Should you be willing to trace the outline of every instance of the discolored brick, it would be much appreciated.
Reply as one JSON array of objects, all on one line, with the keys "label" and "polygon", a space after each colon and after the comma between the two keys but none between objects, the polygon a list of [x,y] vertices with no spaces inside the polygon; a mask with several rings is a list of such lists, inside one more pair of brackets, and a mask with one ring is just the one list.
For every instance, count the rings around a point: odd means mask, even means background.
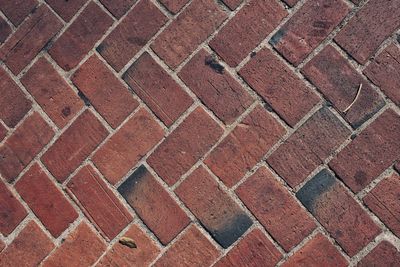
[{"label": "discolored brick", "polygon": [[8,37],[11,33],[12,31],[10,25],[2,18],[0,18],[0,44],[4,42]]},{"label": "discolored brick", "polygon": [[171,13],[175,14],[179,12],[183,7],[184,6],[190,1],[188,0],[160,0],[160,1]]},{"label": "discolored brick", "polygon": [[119,19],[131,8],[131,6],[137,2],[137,0],[100,0],[100,1],[108,10],[114,16]]},{"label": "discolored brick", "polygon": [[17,26],[34,10],[38,3],[37,0],[1,0],[0,3],[0,9],[12,23],[16,26]]},{"label": "discolored brick", "polygon": [[87,1],[88,0],[75,0],[71,1],[67,0],[45,0],[52,8],[64,21],[69,22],[72,18],[78,11]]},{"label": "discolored brick", "polygon": [[282,0],[290,7],[292,7],[296,5],[296,3],[300,0]]},{"label": "discolored brick", "polygon": [[400,264],[400,253],[392,244],[385,240],[380,243],[367,255],[358,263],[357,267],[363,267],[384,266],[399,266]]},{"label": "discolored brick", "polygon": [[228,6],[231,10],[235,10],[243,1],[244,0],[222,0],[223,3]]}]

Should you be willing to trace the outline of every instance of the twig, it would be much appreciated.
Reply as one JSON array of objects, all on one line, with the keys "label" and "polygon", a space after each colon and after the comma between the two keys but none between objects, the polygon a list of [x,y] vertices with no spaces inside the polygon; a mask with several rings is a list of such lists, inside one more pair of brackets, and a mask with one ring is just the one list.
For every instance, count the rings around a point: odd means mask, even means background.
[{"label": "twig", "polygon": [[357,93],[354,99],[350,105],[342,112],[345,113],[354,105],[354,104],[357,100],[360,94],[362,87],[362,83],[360,83]]}]

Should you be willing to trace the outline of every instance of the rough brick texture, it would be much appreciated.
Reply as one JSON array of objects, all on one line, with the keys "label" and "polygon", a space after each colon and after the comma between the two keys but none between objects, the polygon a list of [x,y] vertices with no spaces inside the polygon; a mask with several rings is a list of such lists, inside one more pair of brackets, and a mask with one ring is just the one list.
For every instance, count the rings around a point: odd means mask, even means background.
[{"label": "rough brick texture", "polygon": [[100,1],[116,18],[120,18],[129,10],[131,6],[137,2],[137,0],[100,0]]},{"label": "rough brick texture", "polygon": [[87,1],[88,0],[76,0],[72,1],[58,0],[45,0],[61,18],[65,21],[70,21],[71,19],[76,13]]},{"label": "rough brick texture", "polygon": [[359,262],[357,266],[359,267],[382,266],[398,266],[400,263],[400,253],[390,242],[386,241],[383,241],[377,245],[374,249]]},{"label": "rough brick texture", "polygon": [[37,5],[38,4],[37,0],[1,0],[0,3],[0,9],[12,23],[16,26],[18,26],[29,14]]}]

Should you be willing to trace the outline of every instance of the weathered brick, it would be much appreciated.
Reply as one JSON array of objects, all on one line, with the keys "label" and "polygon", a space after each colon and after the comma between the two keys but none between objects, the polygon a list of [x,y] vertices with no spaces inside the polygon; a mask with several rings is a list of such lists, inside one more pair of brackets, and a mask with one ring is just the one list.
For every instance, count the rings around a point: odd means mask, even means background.
[{"label": "weathered brick", "polygon": [[63,132],[61,136],[57,140],[47,151],[41,158],[42,162],[46,165],[47,169],[52,173],[59,182],[64,182],[67,178],[89,155],[105,138],[108,134],[108,132],[98,119],[88,110],[86,110],[75,120],[67,130]]},{"label": "weathered brick", "polygon": [[231,10],[235,10],[243,1],[244,0],[222,0],[223,3],[228,6]]},{"label": "weathered brick", "polygon": [[323,169],[302,187],[296,194],[297,197],[302,203],[330,234],[346,252],[349,256],[353,256],[376,237],[382,231],[354,199],[350,195],[345,189],[327,169]]},{"label": "weathered brick", "polygon": [[11,28],[6,21],[2,18],[0,18],[0,44],[4,42],[11,33]]},{"label": "weathered brick", "polygon": [[171,13],[175,14],[179,12],[183,7],[185,5],[190,1],[188,0],[160,0],[160,1]]},{"label": "weathered brick", "polygon": [[0,9],[15,26],[18,26],[34,9],[37,5],[38,4],[37,0],[1,0],[0,3]]},{"label": "weathered brick", "polygon": [[230,66],[234,67],[238,65],[261,41],[267,37],[287,14],[287,13],[277,1],[273,0],[252,0],[243,7],[239,11],[219,32],[211,41],[210,45]]},{"label": "weathered brick", "polygon": [[222,247],[227,248],[245,233],[248,228],[252,225],[252,221],[240,207],[218,184],[203,167],[199,167],[188,177],[180,185],[175,191],[178,196],[190,210],[200,221],[211,235]]},{"label": "weathered brick", "polygon": [[210,241],[199,231],[197,227],[192,225],[185,232],[162,256],[162,257],[158,259],[154,266],[158,267],[165,266],[180,266],[184,267],[199,266],[209,266],[215,261],[219,254],[218,250],[214,247]]},{"label": "weathered brick", "polygon": [[271,172],[262,166],[258,171],[237,188],[236,191],[239,197],[271,235],[286,251],[289,251],[311,233],[315,229],[316,225],[303,208],[298,204],[294,198],[283,185],[275,178]]},{"label": "weathered brick", "polygon": [[228,252],[229,253],[216,263],[215,267],[229,267],[258,266],[271,267],[276,265],[282,256],[278,249],[274,246],[272,242],[262,233],[262,231],[256,228],[248,234],[233,248]]},{"label": "weathered brick", "polygon": [[64,21],[69,22],[71,19],[78,11],[87,1],[88,0],[75,0],[71,1],[67,0],[46,0],[46,1],[53,9]]},{"label": "weathered brick", "polygon": [[0,67],[0,119],[2,119],[7,126],[12,128],[16,126],[19,122],[31,108],[31,102],[26,98],[24,94],[19,87],[4,70]]},{"label": "weathered brick", "polygon": [[128,14],[121,22],[107,37],[97,48],[98,51],[102,56],[116,71],[120,71],[128,62],[131,58],[135,56],[139,51],[159,30],[167,21],[167,17],[149,0],[141,0]]},{"label": "weathered brick", "polygon": [[211,153],[205,160],[206,165],[230,188],[234,185],[257,163],[258,163],[267,152],[284,134],[285,130],[281,124],[273,117],[269,114],[265,108],[261,106],[257,106],[254,110],[245,117],[236,127]]},{"label": "weathered brick", "polygon": [[131,8],[131,6],[137,2],[137,0],[100,0],[100,1],[108,10],[114,16],[119,19],[120,18]]},{"label": "weathered brick", "polygon": [[125,73],[123,77],[125,81],[135,92],[151,109],[168,127],[170,126],[189,108],[193,101],[190,97],[170,76],[146,51],[140,57]]},{"label": "weathered brick", "polygon": [[250,86],[267,101],[276,112],[291,126],[293,126],[308,113],[310,109],[318,103],[320,99],[315,93],[276,56],[268,49],[265,48],[255,54],[255,56],[238,72]]},{"label": "weathered brick", "polygon": [[21,79],[22,83],[43,109],[55,123],[59,128],[63,128],[76,114],[83,106],[83,102],[72,89],[68,84],[43,56],[37,61]]},{"label": "weathered brick", "polygon": [[54,184],[37,163],[36,163],[21,177],[15,185],[16,189],[23,199],[53,236],[58,237],[79,215],[58,188]]},{"label": "weathered brick", "polygon": [[190,221],[188,217],[162,186],[162,185],[158,183],[149,171],[142,165],[118,188],[118,191],[132,207],[147,226],[158,237],[162,244],[166,245],[173,239],[188,225]]},{"label": "weathered brick", "polygon": [[0,252],[4,249],[6,245],[5,244],[4,242],[0,240]]},{"label": "weathered brick", "polygon": [[16,75],[21,72],[47,44],[52,38],[62,27],[62,23],[49,9],[46,5],[41,5],[16,31],[3,45],[0,50],[0,58],[10,69]]},{"label": "weathered brick", "polygon": [[305,180],[309,174],[327,159],[335,150],[349,136],[350,132],[328,108],[323,107],[312,116],[299,128],[269,157],[267,159],[268,164],[293,188]]},{"label": "weathered brick", "polygon": [[147,161],[155,170],[167,184],[172,185],[198,161],[217,141],[219,139],[223,132],[222,128],[200,107],[198,107],[177,127],[153,153],[148,159]]},{"label": "weathered brick", "polygon": [[282,266],[287,267],[304,267],[313,266],[336,267],[344,267],[348,266],[348,262],[339,252],[331,242],[323,235],[319,233],[309,241],[299,250],[288,259]]},{"label": "weathered brick", "polygon": [[390,109],[388,109],[366,128],[331,161],[329,165],[342,180],[355,192],[360,191],[398,159],[400,158],[400,144],[399,140],[400,126],[400,116]]},{"label": "weathered brick", "polygon": [[93,55],[75,72],[72,78],[73,82],[78,88],[89,100],[94,107],[105,119],[113,128],[118,127],[129,114],[138,106],[138,102],[134,99],[132,94],[128,91],[118,79],[96,55]]},{"label": "weathered brick", "polygon": [[364,267],[385,266],[399,266],[400,264],[400,253],[392,244],[387,241],[384,240],[379,244],[366,256],[358,263],[357,267]]},{"label": "weathered brick", "polygon": [[198,0],[192,2],[157,38],[151,47],[156,53],[160,57],[173,69],[177,68],[204,40],[218,28],[221,23],[227,18],[227,14],[212,0]]},{"label": "weathered brick", "polygon": [[249,107],[254,100],[232,76],[224,70],[223,66],[219,64],[217,60],[206,51],[202,49],[188,62],[180,72],[179,76],[184,82],[200,99],[208,107],[226,124],[231,124]]},{"label": "weathered brick", "polygon": [[5,138],[8,132],[8,131],[0,122],[0,142]]},{"label": "weathered brick", "polygon": [[22,220],[26,217],[27,213],[22,205],[15,197],[11,191],[7,188],[6,184],[0,181],[0,231],[2,235],[7,236],[15,229]]},{"label": "weathered brick", "polygon": [[106,13],[94,2],[90,2],[80,14],[59,38],[58,38],[49,51],[49,53],[54,60],[65,70],[70,70],[76,66],[93,47],[95,44],[103,35],[112,24],[113,22],[112,18]]},{"label": "weathered brick", "polygon": [[[338,51],[333,47],[329,45],[302,68],[303,74],[314,84],[354,128],[357,128],[372,116],[384,105],[384,101],[375,90],[371,88],[370,83],[356,71]],[[363,84],[358,98],[356,99],[360,84]],[[347,112],[343,112],[355,101]]]},{"label": "weathered brick", "polygon": [[0,173],[8,182],[12,182],[19,174],[33,159],[44,147],[50,141],[54,134],[53,130],[49,126],[38,113],[35,112],[26,119],[5,142],[4,144],[0,146]]},{"label": "weathered brick", "polygon": [[112,184],[116,183],[135,165],[160,141],[163,136],[163,130],[154,120],[146,110],[141,109],[120,128],[93,156],[93,161],[100,171]]},{"label": "weathered brick", "polygon": [[386,40],[400,25],[400,16],[397,15],[400,13],[400,0],[371,0],[362,7],[336,36],[335,41],[349,53],[354,58],[360,63],[363,64],[374,54],[384,40]]},{"label": "weathered brick", "polygon": [[293,7],[299,0],[283,0],[289,7]]},{"label": "weathered brick", "polygon": [[274,48],[290,62],[296,66],[302,62],[332,31],[342,21],[351,8],[342,0],[316,0],[314,1],[307,1],[275,34],[270,41]]}]

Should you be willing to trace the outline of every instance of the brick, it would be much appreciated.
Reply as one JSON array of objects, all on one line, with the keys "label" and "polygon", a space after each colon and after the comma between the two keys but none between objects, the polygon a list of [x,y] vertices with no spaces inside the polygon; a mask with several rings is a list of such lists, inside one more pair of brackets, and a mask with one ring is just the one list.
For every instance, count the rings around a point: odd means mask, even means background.
[{"label": "brick", "polygon": [[293,188],[303,182],[311,173],[315,169],[325,161],[346,139],[349,136],[350,132],[328,108],[324,107],[315,113],[282,144],[267,159],[268,164]]},{"label": "brick", "polygon": [[158,237],[162,244],[166,245],[173,239],[188,225],[190,221],[188,217],[162,186],[162,185],[158,183],[149,171],[142,165],[118,188],[118,191],[132,207],[147,226]]},{"label": "brick", "polygon": [[161,4],[167,8],[171,13],[175,14],[179,12],[183,7],[184,6],[190,1],[188,0],[160,0]]},{"label": "brick", "polygon": [[110,250],[105,254],[99,263],[96,267],[123,266],[149,266],[157,256],[160,250],[151,239],[147,236],[145,232],[136,225],[132,225],[126,233],[124,233],[124,237],[127,237],[133,239],[138,248],[132,249],[118,242],[114,244]]},{"label": "brick", "polygon": [[69,194],[74,195],[78,203],[86,215],[92,222],[107,238],[111,240],[123,230],[131,221],[132,217],[114,194],[107,186],[106,184],[91,166],[86,165],[73,177],[67,185],[68,191]]},{"label": "brick", "polygon": [[68,71],[75,67],[93,47],[97,41],[101,38],[113,22],[112,18],[106,13],[96,4],[94,2],[90,2],[80,14],[59,38],[55,42],[49,51],[50,56],[64,69]]},{"label": "brick", "polygon": [[304,117],[310,110],[314,106],[319,102],[319,98],[295,73],[267,48],[263,48],[238,72],[244,79],[257,93],[261,95],[264,100],[292,127]]},{"label": "brick", "polygon": [[302,266],[307,267],[309,266],[344,267],[348,266],[348,262],[339,252],[331,242],[323,235],[319,233],[309,241],[299,250],[288,259],[282,266],[287,267],[298,267]]},{"label": "brick", "polygon": [[274,0],[252,0],[241,8],[239,12],[226,24],[210,42],[210,46],[218,53],[226,63],[232,67],[237,66],[261,41],[267,37],[287,14],[283,7]]},{"label": "brick", "polygon": [[52,8],[64,21],[69,22],[72,18],[78,11],[87,1],[88,0],[76,0],[72,1],[58,0],[45,0]]},{"label": "brick", "polygon": [[62,28],[62,22],[44,5],[39,6],[33,13],[15,32],[3,45],[0,50],[0,58],[10,69],[15,75],[19,74],[50,41],[55,34]]},{"label": "brick", "polygon": [[383,180],[364,197],[363,201],[391,230],[400,238],[400,226],[399,222],[400,214],[400,204],[398,200],[399,199],[400,185],[400,176],[394,172],[392,175],[388,177]]},{"label": "brick", "polygon": [[19,174],[49,142],[55,134],[50,127],[39,114],[35,112],[26,119],[0,147],[0,173],[8,182],[12,182]]},{"label": "brick", "polygon": [[296,3],[300,0],[282,0],[290,7],[292,7],[296,5]]},{"label": "brick", "polygon": [[133,96],[118,79],[96,55],[93,55],[75,72],[72,78],[72,81],[85,96],[99,113],[103,116],[108,123],[114,128],[118,127],[134,109],[138,107],[138,102],[133,97]]},{"label": "brick", "polygon": [[381,90],[394,102],[398,105],[400,105],[400,90],[397,89],[400,87],[400,48],[393,43],[392,43],[383,51],[374,60],[363,72],[373,83],[380,87]]},{"label": "brick", "polygon": [[12,192],[7,188],[6,184],[0,181],[0,231],[3,236],[8,236],[19,224],[22,220],[26,217],[27,213],[21,203],[17,200]]},{"label": "brick", "polygon": [[300,64],[313,50],[325,40],[335,27],[338,26],[348,13],[350,8],[343,0],[317,0],[315,1],[307,1],[274,35],[271,39],[270,42],[276,50],[290,62],[296,66]]},{"label": "brick", "polygon": [[39,266],[39,264],[50,252],[54,247],[53,243],[39,227],[34,221],[30,221],[28,225],[24,228],[7,248],[1,252],[0,257],[0,266]]},{"label": "brick", "polygon": [[177,19],[172,22],[157,38],[154,42],[151,47],[159,57],[163,59],[167,65],[174,69],[175,69],[211,34],[218,28],[227,17],[227,14],[212,0],[198,0],[192,2],[183,12],[178,15]]},{"label": "brick", "polygon": [[399,136],[400,128],[400,116],[390,109],[388,109],[382,114],[364,130],[334,158],[330,161],[329,165],[340,178],[356,193],[361,190],[396,161],[400,156],[399,152],[400,150]]},{"label": "brick", "polygon": [[363,64],[375,53],[383,41],[387,39],[400,25],[400,16],[396,15],[400,12],[400,0],[372,0],[367,3],[361,8],[335,37],[335,41],[355,59],[360,63]]},{"label": "brick", "polygon": [[382,231],[361,207],[350,195],[346,190],[327,169],[323,169],[303,186],[296,194],[297,197],[308,210],[321,224],[339,244],[349,256],[353,256],[357,253],[377,236]]},{"label": "brick", "polygon": [[238,242],[238,244],[229,251],[226,256],[225,256],[214,265],[216,267],[231,267],[256,266],[260,266],[271,267],[276,265],[282,256],[278,249],[274,246],[272,242],[262,233],[262,231],[256,228],[246,235],[243,239]]},{"label": "brick", "polygon": [[387,241],[384,240],[379,244],[366,256],[359,262],[357,266],[360,267],[386,266],[399,266],[400,264],[400,253],[392,244]]},{"label": "brick", "polygon": [[[302,70],[303,73],[334,106],[351,125],[353,128],[357,128],[376,113],[384,105],[384,101],[375,90],[371,88],[370,83],[358,73],[336,49],[329,45],[315,57],[311,61],[306,64]],[[352,106],[346,113],[344,112],[355,99],[359,89],[360,83],[362,86],[359,96]]]},{"label": "brick", "polygon": [[243,1],[244,0],[222,0],[224,4],[228,6],[232,11],[236,9]]},{"label": "brick", "polygon": [[131,118],[96,152],[92,158],[93,162],[100,171],[107,179],[110,183],[115,184],[151,150],[163,137],[163,130],[154,120],[146,110],[141,109]]},{"label": "brick", "polygon": [[86,110],[72,123],[68,129],[64,131],[54,144],[48,149],[41,159],[47,168],[55,177],[60,182],[65,181],[70,174],[80,165],[105,138],[108,134],[108,132],[98,119],[88,110]]},{"label": "brick", "polygon": [[206,165],[230,188],[234,185],[257,163],[258,163],[271,147],[284,135],[285,131],[282,125],[261,106],[257,106],[254,110],[245,117],[236,127],[211,153],[205,160]]},{"label": "brick", "polygon": [[6,21],[2,18],[0,18],[0,44],[4,42],[11,33],[12,32],[11,28]]},{"label": "brick", "polygon": [[15,26],[18,26],[34,9],[37,5],[39,3],[35,0],[1,0],[0,3],[0,9]]},{"label": "brick", "polygon": [[154,59],[145,51],[140,57],[125,73],[123,77],[125,81],[135,92],[151,109],[168,127],[170,126],[189,108],[193,101],[190,97]]},{"label": "brick", "polygon": [[293,247],[297,245],[315,229],[316,225],[303,208],[298,204],[294,198],[283,185],[275,178],[271,172],[264,167],[262,167],[235,190],[237,194],[247,207],[255,216],[271,235],[286,251],[290,251]]},{"label": "brick", "polygon": [[0,253],[6,246],[4,242],[0,240]]},{"label": "brick", "polygon": [[0,142],[5,138],[8,132],[8,131],[0,122]]},{"label": "brick", "polygon": [[131,8],[131,6],[137,2],[137,0],[100,0],[100,1],[108,10],[114,16],[119,19]]},{"label": "brick", "polygon": [[171,247],[157,260],[154,266],[158,267],[161,266],[179,266],[186,267],[193,266],[210,266],[217,258],[219,254],[217,250],[205,236],[199,231],[197,227],[192,225],[185,232]]},{"label": "brick", "polygon": [[19,87],[4,70],[0,67],[0,89],[1,93],[0,98],[0,117],[7,126],[12,128],[16,126],[20,120],[24,117],[31,107],[31,102],[26,98],[24,94]]},{"label": "brick", "polygon": [[38,164],[36,163],[21,177],[15,185],[16,189],[22,198],[28,205],[51,234],[55,237],[57,237],[68,228],[71,223],[78,217],[78,214],[66,198],[50,179]]},{"label": "brick", "polygon": [[149,0],[141,0],[128,14],[120,23],[106,38],[97,48],[97,50],[108,63],[117,71],[119,71],[133,58],[159,30],[167,21],[167,17]]},{"label": "brick", "polygon": [[222,128],[200,107],[198,107],[164,140],[150,156],[147,161],[149,164],[167,184],[171,186],[176,183],[179,178],[185,173],[214,145],[221,136],[223,132]]},{"label": "brick", "polygon": [[203,167],[199,167],[188,177],[183,181],[175,191],[178,196],[194,215],[199,219],[201,223],[216,241],[224,248],[228,248],[242,236],[252,224],[252,221],[240,207],[218,184]]},{"label": "brick", "polygon": [[106,247],[104,243],[101,238],[96,235],[89,227],[85,222],[82,222],[71,234],[67,236],[60,246],[43,262],[43,267],[70,266],[92,266],[102,254],[105,251]]},{"label": "brick", "polygon": [[83,102],[72,89],[68,84],[44,57],[42,57],[37,61],[21,79],[22,83],[29,92],[52,120],[59,128],[63,128],[77,113],[83,106]]},{"label": "brick", "polygon": [[183,67],[179,74],[179,76],[184,82],[200,99],[203,103],[215,113],[217,117],[227,124],[231,124],[251,105],[254,100],[232,76],[224,70],[224,67],[212,56],[206,51],[202,49]]}]

